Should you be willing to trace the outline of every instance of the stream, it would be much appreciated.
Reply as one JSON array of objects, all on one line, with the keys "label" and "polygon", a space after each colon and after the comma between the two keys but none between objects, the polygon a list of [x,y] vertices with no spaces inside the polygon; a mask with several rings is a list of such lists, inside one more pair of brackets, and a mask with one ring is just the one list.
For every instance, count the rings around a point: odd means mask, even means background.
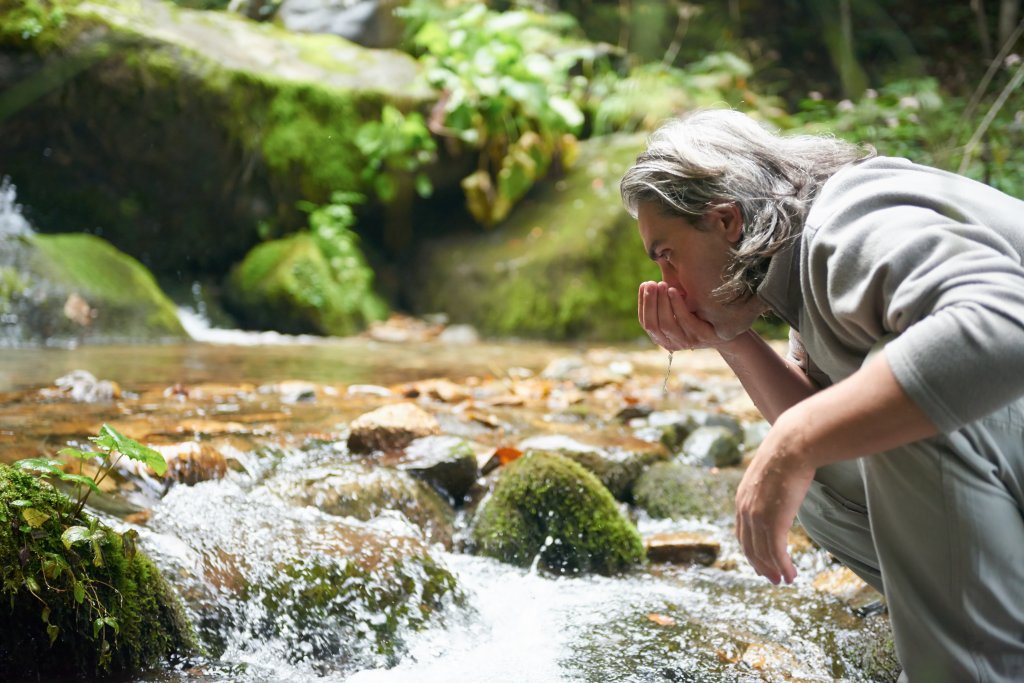
[{"label": "stream", "polygon": [[[677,354],[670,375],[665,377],[666,354],[642,345],[610,347],[420,338],[384,342],[368,337],[335,340],[214,330],[186,310],[182,318],[196,342],[175,345],[62,349],[7,349],[0,357],[0,463],[53,452],[68,443],[80,443],[105,421],[148,445],[209,447],[229,464],[224,475],[171,485],[124,470],[94,504],[95,512],[115,528],[139,530],[141,543],[182,596],[204,642],[216,656],[149,673],[142,681],[281,681],[547,683],[694,681],[894,681],[880,671],[873,645],[887,636],[877,604],[851,599],[858,586],[832,580],[840,570],[825,553],[806,544],[792,547],[800,575],[792,586],[775,587],[755,575],[740,555],[730,519],[653,519],[641,510],[629,510],[642,535],[683,531],[697,533],[721,546],[714,565],[650,563],[621,576],[559,576],[460,552],[458,541],[470,518],[466,509],[455,515],[455,544],[431,546],[431,555],[457,579],[462,599],[448,601],[424,624],[400,624],[396,651],[382,653],[368,634],[379,615],[356,609],[354,619],[314,613],[315,626],[301,622],[310,607],[301,603],[306,573],[295,577],[273,612],[264,601],[228,590],[237,575],[279,586],[282,566],[353,549],[336,529],[355,528],[356,522],[279,496],[282,484],[352,459],[342,446],[348,423],[386,401],[405,396],[436,417],[444,433],[472,442],[481,462],[493,451],[539,435],[594,439],[609,444],[643,434],[642,426],[615,418],[628,406],[725,412],[749,428],[759,422],[735,380],[712,353]],[[78,369],[109,383],[106,394],[74,393],[54,381]],[[403,534],[403,510],[390,510],[359,526],[359,533]]]}]

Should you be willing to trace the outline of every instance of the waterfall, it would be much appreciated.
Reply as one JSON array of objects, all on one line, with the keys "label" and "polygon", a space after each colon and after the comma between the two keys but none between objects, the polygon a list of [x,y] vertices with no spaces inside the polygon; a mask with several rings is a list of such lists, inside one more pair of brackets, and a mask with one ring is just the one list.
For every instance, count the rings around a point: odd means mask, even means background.
[{"label": "waterfall", "polygon": [[32,234],[33,232],[29,224],[21,213],[21,206],[16,203],[16,188],[6,175],[0,181],[0,239],[25,236]]}]

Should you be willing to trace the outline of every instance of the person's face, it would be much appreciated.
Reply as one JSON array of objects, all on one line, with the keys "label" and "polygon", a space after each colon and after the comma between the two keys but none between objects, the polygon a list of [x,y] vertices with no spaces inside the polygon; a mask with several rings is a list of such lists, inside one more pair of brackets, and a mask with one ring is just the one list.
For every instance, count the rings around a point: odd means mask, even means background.
[{"label": "person's face", "polygon": [[765,307],[755,295],[748,300],[724,304],[712,294],[723,282],[724,269],[731,260],[732,250],[742,236],[742,219],[738,209],[733,207],[712,210],[700,220],[700,230],[683,217],[664,215],[654,203],[643,203],[638,208],[638,229],[648,255],[660,266],[663,282],[681,293],[690,312],[713,326],[720,339],[728,340],[749,329]]}]

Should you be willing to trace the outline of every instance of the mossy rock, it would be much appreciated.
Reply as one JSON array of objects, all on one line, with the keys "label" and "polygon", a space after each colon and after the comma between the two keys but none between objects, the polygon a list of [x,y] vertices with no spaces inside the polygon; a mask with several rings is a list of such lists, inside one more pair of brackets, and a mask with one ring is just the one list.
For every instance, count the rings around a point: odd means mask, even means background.
[{"label": "mossy rock", "polygon": [[[19,188],[20,201],[39,231],[96,231],[164,277],[186,279],[196,274],[222,274],[264,237],[285,234],[306,223],[297,201],[326,204],[334,191],[368,192],[364,159],[354,141],[363,123],[378,120],[386,103],[404,112],[427,109],[436,95],[417,80],[421,69],[413,57],[396,51],[365,49],[336,36],[292,33],[274,25],[253,22],[233,13],[196,11],[158,0],[56,0],[29,4],[38,9],[34,18],[19,0],[0,0],[0,151],[6,173]],[[41,32],[24,32],[25,24],[36,20]]]},{"label": "mossy rock", "polygon": [[[401,653],[407,635],[444,617],[446,608],[463,600],[455,577],[405,521],[385,513],[366,522],[284,502],[273,487],[262,485],[250,490],[218,485],[217,496],[201,490],[211,482],[172,490],[155,511],[149,526],[156,532],[172,535],[185,541],[199,565],[171,556],[163,559],[174,566],[196,617],[199,632],[214,656],[258,651],[261,657],[277,657],[290,662],[305,660],[322,669],[359,662],[367,665]],[[303,475],[297,471],[294,481],[297,487]]]},{"label": "mossy rock", "polygon": [[310,234],[303,233],[259,245],[230,273],[225,294],[228,306],[244,326],[293,333],[309,333],[340,336],[351,335],[363,329],[372,321],[386,317],[387,307],[369,286],[368,278],[361,276],[369,271],[364,263],[355,263],[351,267],[355,272],[339,272],[333,269],[314,238]]},{"label": "mossy rock", "polygon": [[438,240],[425,246],[417,257],[417,267],[407,283],[406,294],[417,312],[446,312],[453,322],[472,324],[484,334],[558,339],[581,338],[609,340],[635,339],[643,334],[636,317],[636,289],[641,281],[659,278],[657,269],[648,259],[633,220],[622,207],[618,190],[619,179],[645,146],[643,136],[610,136],[581,142],[579,159],[566,176],[539,189],[519,206],[502,226],[487,235],[471,234]]},{"label": "mossy rock", "polygon": [[676,518],[691,517],[716,520],[733,516],[735,493],[742,475],[741,470],[721,470],[716,472],[703,468],[676,462],[654,464],[640,476],[633,489],[634,503],[655,518]]},{"label": "mossy rock", "polygon": [[[88,544],[66,548],[60,539],[68,525],[62,522],[62,511],[74,507],[67,497],[28,474],[6,465],[0,465],[0,570],[3,582],[0,591],[0,679],[60,676],[86,677],[137,674],[170,658],[191,655],[197,648],[194,634],[178,598],[149,559],[124,541],[122,536],[101,525],[96,527],[101,539],[102,566],[97,566],[94,552]],[[94,631],[94,621],[106,617],[117,624],[117,629],[103,623]],[[74,519],[76,525],[90,526],[89,518]],[[76,592],[86,597],[81,604],[76,601]],[[41,617],[48,614],[48,624]]]},{"label": "mossy rock", "polygon": [[173,303],[160,289],[150,272],[135,259],[119,251],[103,239],[87,234],[56,234],[0,239],[0,313],[5,317],[0,331],[0,345],[70,341],[119,342],[154,341],[187,338]]},{"label": "mossy rock", "polygon": [[389,511],[398,511],[421,531],[426,540],[451,547],[455,510],[429,485],[404,472],[383,467],[350,464],[320,468],[307,472],[280,476],[267,482],[267,488],[291,503],[297,505],[311,505],[328,514],[343,517],[353,517],[362,521],[369,521]]},{"label": "mossy rock", "polygon": [[506,467],[492,493],[478,512],[473,524],[472,539],[476,552],[527,568],[537,559],[540,566],[557,573],[578,573],[592,571],[607,574],[627,569],[643,562],[644,548],[637,529],[621,514],[613,497],[594,475],[568,458],[555,454],[535,452],[523,456]]},{"label": "mossy rock", "polygon": [[689,463],[700,464],[717,467],[728,467],[738,465],[742,459],[741,447],[742,439],[742,430],[738,438],[733,430],[725,426],[702,426],[688,435],[682,445],[682,457]]},{"label": "mossy rock", "polygon": [[617,500],[630,501],[633,486],[637,479],[648,466],[656,462],[666,460],[669,456],[668,452],[659,446],[638,440],[602,445],[592,445],[567,436],[559,435],[544,435],[527,439],[518,445],[523,452],[540,451],[559,454],[576,462],[595,475]]}]

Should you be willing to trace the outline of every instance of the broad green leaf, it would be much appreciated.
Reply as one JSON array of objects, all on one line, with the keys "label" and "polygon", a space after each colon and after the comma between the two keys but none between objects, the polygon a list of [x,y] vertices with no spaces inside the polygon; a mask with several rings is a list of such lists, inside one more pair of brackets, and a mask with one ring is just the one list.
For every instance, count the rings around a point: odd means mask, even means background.
[{"label": "broad green leaf", "polygon": [[97,443],[113,443],[113,448],[128,458],[141,462],[149,467],[159,476],[163,475],[166,471],[167,467],[164,457],[156,451],[139,443],[121,434],[115,429],[105,423],[101,428],[99,437],[92,439]]},{"label": "broad green leaf", "polygon": [[43,525],[46,521],[50,519],[50,515],[34,508],[29,507],[22,510],[22,515],[28,525],[34,529],[38,528]]},{"label": "broad green leaf", "polygon": [[85,589],[84,584],[80,581],[75,581],[73,589],[75,602],[78,604],[82,604],[84,600],[85,596]]},{"label": "broad green leaf", "polygon": [[61,473],[60,478],[61,480],[66,481],[90,488],[92,491],[99,492],[100,490],[92,478],[83,475],[75,474]]},{"label": "broad green leaf", "polygon": [[28,458],[16,462],[15,466],[21,469],[41,474],[58,476],[64,472],[60,467],[60,463],[46,458]]},{"label": "broad green leaf", "polygon": [[49,637],[51,647],[59,635],[59,627],[53,624],[49,624],[46,628],[46,631]]},{"label": "broad green leaf", "polygon": [[40,592],[40,586],[36,579],[31,576],[27,576],[24,581],[26,586],[31,592],[36,593]]},{"label": "broad green leaf", "polygon": [[82,526],[73,526],[66,529],[61,536],[61,540],[66,548],[71,549],[73,545],[82,542],[88,542],[93,540],[94,532],[87,528]]},{"label": "broad green leaf", "polygon": [[45,623],[49,623],[49,619],[51,611],[49,607],[47,606],[42,609],[41,614],[41,620]]},{"label": "broad green leaf", "polygon": [[19,508],[28,507],[32,505],[32,501],[25,499],[18,499],[9,503],[10,506]]},{"label": "broad green leaf", "polygon": [[82,460],[90,460],[96,457],[102,457],[101,454],[91,451],[85,451],[71,447],[67,447],[58,451],[58,454],[73,457]]},{"label": "broad green leaf", "polygon": [[114,630],[115,634],[119,633],[119,624],[117,620],[113,617],[108,616],[103,618],[104,623],[109,626]]},{"label": "broad green leaf", "polygon": [[104,625],[104,621],[102,617],[96,619],[93,623],[93,639],[96,639]]}]

